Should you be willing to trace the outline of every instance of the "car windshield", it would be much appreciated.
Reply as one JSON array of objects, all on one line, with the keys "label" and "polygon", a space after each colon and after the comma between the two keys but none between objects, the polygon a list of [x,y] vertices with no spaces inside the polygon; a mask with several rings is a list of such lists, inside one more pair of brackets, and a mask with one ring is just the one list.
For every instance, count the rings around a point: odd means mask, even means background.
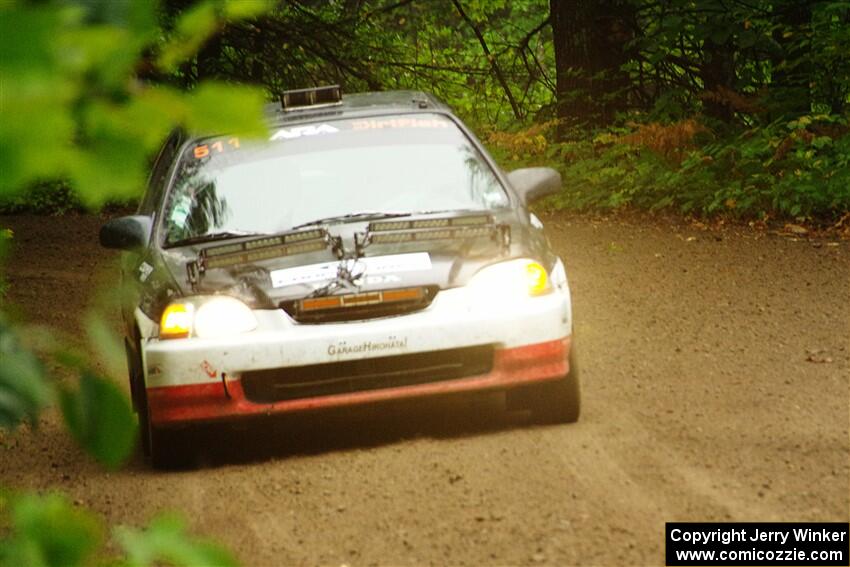
[{"label": "car windshield", "polygon": [[397,214],[438,211],[495,209],[509,205],[507,195],[490,167],[464,133],[449,118],[434,113],[325,121],[273,130],[268,142],[257,143],[226,136],[201,140],[189,146],[181,157],[173,186],[166,203],[164,221],[166,244],[203,240],[205,236],[251,233],[276,233],[319,220],[352,215],[352,219],[367,218],[366,212]]}]

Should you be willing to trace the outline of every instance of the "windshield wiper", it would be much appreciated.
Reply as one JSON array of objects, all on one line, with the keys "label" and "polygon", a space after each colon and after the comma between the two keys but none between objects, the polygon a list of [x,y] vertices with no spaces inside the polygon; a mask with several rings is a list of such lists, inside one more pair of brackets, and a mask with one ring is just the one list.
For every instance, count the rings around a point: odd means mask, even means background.
[{"label": "windshield wiper", "polygon": [[294,226],[289,230],[294,230],[324,224],[331,224],[358,221],[376,220],[380,219],[411,216],[412,213],[400,212],[360,211],[362,212],[350,213],[343,215],[332,216],[311,221]]},{"label": "windshield wiper", "polygon": [[230,239],[251,236],[266,236],[267,233],[247,231],[224,231],[194,236],[178,240],[174,242],[169,242],[167,247],[173,247],[190,245],[214,241]]}]

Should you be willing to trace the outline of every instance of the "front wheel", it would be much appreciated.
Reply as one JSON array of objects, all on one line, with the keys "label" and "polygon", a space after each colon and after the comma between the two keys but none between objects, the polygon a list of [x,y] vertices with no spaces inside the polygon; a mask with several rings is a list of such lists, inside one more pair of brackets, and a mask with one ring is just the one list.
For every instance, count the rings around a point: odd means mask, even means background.
[{"label": "front wheel", "polygon": [[139,427],[142,447],[152,467],[156,469],[180,469],[190,467],[194,462],[195,455],[187,438],[190,430],[184,429],[161,428],[153,425],[150,420],[146,393],[141,396],[141,402],[138,413],[139,419]]},{"label": "front wheel", "polygon": [[140,353],[141,349],[138,342],[135,343],[136,347],[134,351],[129,342],[125,340],[125,350],[127,362],[132,403],[134,411],[137,415],[138,419],[140,439],[140,444],[145,456],[150,456],[150,426],[148,417],[147,400]]},{"label": "front wheel", "polygon": [[150,421],[150,417],[143,373],[139,353],[141,349],[137,346],[135,353],[125,342],[133,405],[138,417],[141,448],[153,467],[159,469],[185,468],[193,464],[194,454],[191,450],[191,445],[186,439],[188,431],[179,429],[168,429],[155,427]]},{"label": "front wheel", "polygon": [[152,426],[148,422],[148,456],[151,466],[156,469],[183,469],[191,467],[194,463],[195,454],[187,438],[190,431],[181,429],[159,428]]},{"label": "front wheel", "polygon": [[579,419],[581,406],[580,384],[578,367],[576,361],[575,349],[572,349],[569,356],[569,372],[566,376],[547,382],[524,387],[516,391],[508,392],[509,407],[515,407],[530,410],[536,421],[543,423],[574,423]]}]

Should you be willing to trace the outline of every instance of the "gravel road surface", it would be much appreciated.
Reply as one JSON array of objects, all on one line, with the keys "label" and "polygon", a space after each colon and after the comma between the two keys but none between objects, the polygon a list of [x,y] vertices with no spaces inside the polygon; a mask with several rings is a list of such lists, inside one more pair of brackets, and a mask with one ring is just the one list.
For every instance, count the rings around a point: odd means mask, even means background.
[{"label": "gravel road surface", "polygon": [[[584,408],[579,424],[535,427],[523,413],[505,413],[500,395],[483,395],[300,416],[205,432],[196,441],[205,448],[198,470],[167,473],[150,471],[139,454],[119,472],[105,472],[78,450],[53,411],[46,412],[36,432],[0,433],[0,486],[41,490],[61,489],[75,501],[105,515],[109,522],[139,525],[162,510],[182,510],[196,533],[221,539],[246,565],[372,565],[663,564],[665,521],[848,521],[850,498],[850,243],[755,232],[745,228],[708,229],[673,221],[559,215],[544,219],[551,240],[566,262],[574,297],[577,346],[582,369]],[[55,325],[77,341],[86,310],[98,303],[92,293],[114,278],[116,255],[97,248],[97,216],[63,217],[0,217],[0,225],[14,229],[13,247],[5,269],[12,285],[8,298],[29,322]]]}]

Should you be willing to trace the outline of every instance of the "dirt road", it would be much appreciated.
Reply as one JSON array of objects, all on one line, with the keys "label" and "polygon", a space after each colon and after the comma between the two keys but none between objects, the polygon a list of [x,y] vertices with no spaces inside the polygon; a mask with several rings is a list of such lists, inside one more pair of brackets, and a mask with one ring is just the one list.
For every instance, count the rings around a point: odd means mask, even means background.
[{"label": "dirt road", "polygon": [[[581,422],[568,426],[531,426],[523,414],[505,414],[497,396],[370,408],[360,411],[293,418],[236,431],[212,431],[199,440],[209,447],[203,469],[176,473],[151,472],[138,455],[122,472],[106,473],[80,453],[51,412],[36,433],[0,434],[0,484],[20,488],[59,489],[116,523],[140,524],[164,508],[182,510],[196,532],[218,537],[249,565],[298,564],[663,564],[664,521],[849,521],[850,485],[848,422],[850,414],[850,243],[791,239],[742,230],[706,231],[664,222],[606,221],[560,216],[547,219],[548,234],[567,264],[574,297],[585,406]],[[115,256],[96,248],[97,218],[38,218],[0,218],[16,232],[9,265],[10,297],[31,321],[53,324],[75,334],[91,288]]]}]

